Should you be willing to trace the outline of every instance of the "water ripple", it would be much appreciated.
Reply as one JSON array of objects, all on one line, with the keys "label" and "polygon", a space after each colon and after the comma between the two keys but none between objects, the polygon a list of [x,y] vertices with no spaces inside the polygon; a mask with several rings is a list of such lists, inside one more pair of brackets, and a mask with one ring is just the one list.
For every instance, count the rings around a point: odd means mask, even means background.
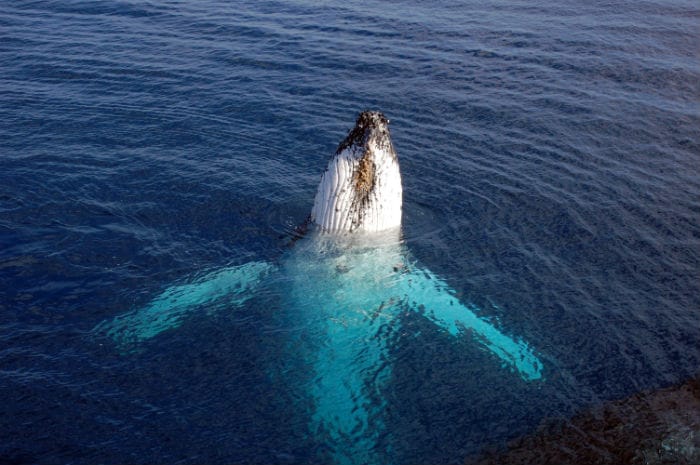
[{"label": "water ripple", "polygon": [[308,215],[320,174],[359,110],[374,107],[387,113],[401,163],[404,186],[404,238],[413,255],[506,331],[521,335],[540,352],[548,380],[538,389],[512,382],[468,341],[452,342],[417,315],[406,315],[392,348],[393,378],[385,421],[391,432],[378,443],[392,446],[397,463],[452,463],[532,429],[545,416],[566,417],[582,407],[687,379],[700,367],[696,310],[700,305],[700,178],[697,173],[700,150],[698,6],[691,0],[628,2],[477,2],[429,3],[410,1],[285,2],[57,1],[31,0],[6,4],[0,13],[0,301],[0,377],[7,444],[0,445],[0,455],[22,462],[107,462],[307,463],[323,454],[309,439],[300,409],[307,399],[271,378],[267,366],[303,377],[307,367],[287,361],[284,336],[303,336],[303,330],[278,322],[283,279],[254,298],[243,314],[221,312],[195,318],[129,357],[85,335],[98,323],[144,303],[168,286],[219,268],[254,260],[277,261],[289,253],[288,240]]}]

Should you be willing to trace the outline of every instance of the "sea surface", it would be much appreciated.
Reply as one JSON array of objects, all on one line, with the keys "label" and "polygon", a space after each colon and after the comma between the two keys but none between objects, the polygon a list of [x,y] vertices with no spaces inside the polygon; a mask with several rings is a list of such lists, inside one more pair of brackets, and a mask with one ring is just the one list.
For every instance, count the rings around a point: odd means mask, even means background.
[{"label": "sea surface", "polygon": [[316,463],[323,452],[286,386],[269,373],[284,362],[293,378],[296,363],[283,342],[286,330],[274,319],[285,299],[271,290],[239,306],[193,313],[181,325],[126,351],[93,330],[102,322],[146,304],[172,284],[188,282],[215,269],[255,261],[275,262],[289,252],[289,237],[309,214],[321,172],[362,109],[377,109],[387,114],[402,170],[404,188],[403,239],[417,260],[447,282],[504,333],[528,342],[544,364],[543,379],[532,382],[518,377],[470,338],[450,338],[418,314],[405,314],[404,331],[391,347],[392,378],[386,390],[384,453],[393,464],[456,464],[532,431],[546,418],[567,418],[588,407],[683,381],[700,372],[700,6],[695,0],[375,1],[9,1],[0,6],[0,454],[3,463],[73,464],[172,463]]}]

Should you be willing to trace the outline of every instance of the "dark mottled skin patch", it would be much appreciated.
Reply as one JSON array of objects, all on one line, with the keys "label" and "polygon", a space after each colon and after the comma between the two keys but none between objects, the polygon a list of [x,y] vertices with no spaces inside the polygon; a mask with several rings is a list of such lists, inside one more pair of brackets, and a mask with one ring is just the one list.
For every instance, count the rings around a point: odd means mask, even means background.
[{"label": "dark mottled skin patch", "polygon": [[395,154],[391,141],[388,129],[389,120],[380,112],[372,111],[362,111],[358,117],[355,126],[346,137],[339,145],[336,151],[336,155],[353,146],[361,147],[366,151],[370,136],[374,135],[378,146],[385,149],[390,149],[391,154]]},{"label": "dark mottled skin patch", "polygon": [[353,175],[354,186],[358,194],[367,195],[371,192],[375,185],[375,177],[376,167],[374,163],[367,154],[364,154],[362,158],[360,159],[356,170]]}]

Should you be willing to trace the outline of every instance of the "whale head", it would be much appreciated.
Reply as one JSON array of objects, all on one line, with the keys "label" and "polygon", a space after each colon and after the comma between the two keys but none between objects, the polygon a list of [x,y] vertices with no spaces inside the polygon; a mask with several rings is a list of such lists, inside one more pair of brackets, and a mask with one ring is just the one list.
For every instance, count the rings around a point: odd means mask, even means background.
[{"label": "whale head", "polygon": [[321,179],[311,214],[311,221],[319,226],[322,232],[336,234],[356,232],[378,232],[401,227],[402,189],[398,159],[391,140],[388,127],[389,121],[382,113],[373,111],[363,111],[358,117],[354,127],[340,144]]}]

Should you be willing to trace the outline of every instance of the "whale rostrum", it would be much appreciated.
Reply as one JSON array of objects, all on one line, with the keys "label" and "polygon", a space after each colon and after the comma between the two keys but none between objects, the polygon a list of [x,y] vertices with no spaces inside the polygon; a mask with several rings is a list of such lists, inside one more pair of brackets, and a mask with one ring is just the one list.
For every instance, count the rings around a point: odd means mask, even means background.
[{"label": "whale rostrum", "polygon": [[376,232],[401,226],[402,188],[398,160],[389,134],[388,121],[381,113],[367,111],[360,114],[354,127],[341,143],[321,179],[311,214],[311,220],[327,233],[358,232]]}]

